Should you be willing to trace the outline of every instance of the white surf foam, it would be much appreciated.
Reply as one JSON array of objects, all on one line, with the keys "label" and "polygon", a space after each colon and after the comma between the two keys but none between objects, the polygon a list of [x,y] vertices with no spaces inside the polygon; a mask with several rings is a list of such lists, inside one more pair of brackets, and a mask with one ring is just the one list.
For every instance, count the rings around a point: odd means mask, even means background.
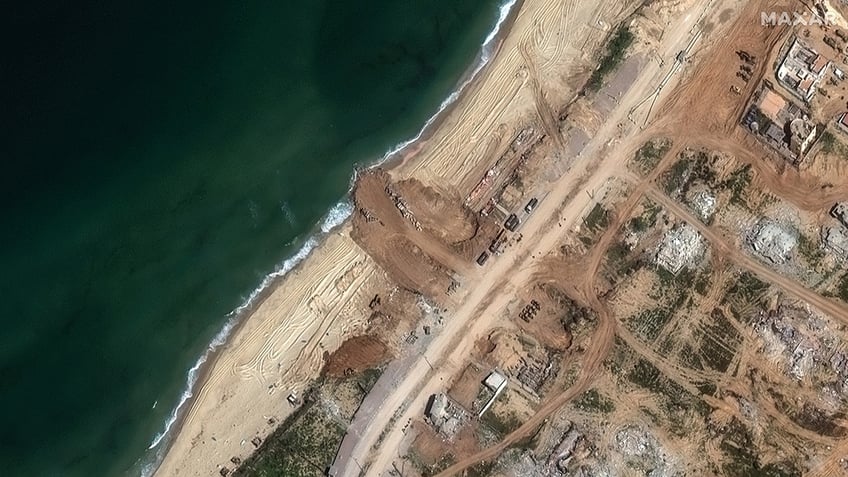
[{"label": "white surf foam", "polygon": [[[351,214],[353,210],[353,204],[347,199],[336,204],[320,222],[320,233],[310,237],[296,253],[276,267],[274,271],[266,275],[261,282],[241,304],[227,315],[229,318],[222,329],[217,333],[204,352],[190,369],[187,374],[186,385],[177,404],[166,421],[163,430],[155,436],[147,450],[155,449],[164,441],[179,418],[184,406],[193,396],[194,388],[202,367],[219,347],[225,344],[243,312],[252,307],[258,298],[275,280],[284,276],[307,257],[318,244],[323,236],[342,224]],[[152,468],[143,472],[144,477],[151,474]]]},{"label": "white surf foam", "polygon": [[472,83],[483,69],[491,60],[497,38],[502,26],[508,17],[518,0],[508,0],[499,7],[499,16],[494,28],[490,32],[485,39],[482,45],[479,59],[471,73],[440,105],[435,114],[428,119],[416,136],[400,143],[388,151],[376,165],[380,164],[391,158],[419,140],[424,134],[445,111],[450,106],[457,101],[466,88]]},{"label": "white surf foam", "polygon": [[344,200],[336,204],[329,212],[321,224],[320,229],[325,234],[330,232],[334,229],[342,224],[347,218],[351,216],[354,207],[352,202],[349,200]]},{"label": "white surf foam", "polygon": [[[225,344],[243,312],[251,308],[260,295],[277,279],[285,275],[306,258],[319,243],[321,238],[343,223],[352,213],[355,206],[348,200],[343,200],[333,206],[320,223],[320,231],[308,239],[295,254],[276,267],[274,271],[266,275],[259,284],[242,303],[228,314],[228,320],[188,372],[185,387],[177,404],[166,421],[163,430],[155,436],[147,450],[155,450],[169,438],[171,429],[180,417],[184,406],[193,396],[194,389],[202,367],[219,347]],[[435,114],[428,119],[416,136],[400,143],[386,153],[374,166],[381,164],[420,139],[446,109],[454,103],[488,63],[491,59],[495,42],[503,24],[507,19],[518,0],[508,0],[499,7],[499,17],[494,27],[487,36],[482,44],[479,60],[466,80],[441,103]],[[153,474],[164,456],[163,448],[158,449],[153,461],[143,466],[141,472],[142,477],[148,477]],[[352,178],[351,188],[354,182]]]}]

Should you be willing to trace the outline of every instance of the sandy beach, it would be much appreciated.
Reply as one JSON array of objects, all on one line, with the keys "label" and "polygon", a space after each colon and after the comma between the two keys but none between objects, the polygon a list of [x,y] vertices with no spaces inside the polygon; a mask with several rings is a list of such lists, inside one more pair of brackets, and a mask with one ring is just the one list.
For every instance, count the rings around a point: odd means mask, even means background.
[{"label": "sandy beach", "polygon": [[[243,460],[255,450],[254,438],[263,439],[294,410],[285,398],[292,392],[300,393],[319,375],[326,354],[338,349],[347,338],[363,333],[368,325],[369,305],[376,293],[397,287],[399,270],[387,264],[405,263],[405,257],[374,256],[359,245],[369,239],[357,236],[350,219],[323,239],[309,257],[266,292],[264,299],[244,319],[205,371],[155,476],[213,476],[234,457]],[[524,2],[503,27],[504,36],[495,56],[449,109],[418,142],[407,146],[389,172],[393,179],[417,181],[447,194],[473,198],[473,191],[486,175],[497,176],[498,161],[527,124],[534,124],[534,134],[543,134],[562,112],[545,109],[541,104],[566,104],[575,98],[611,28],[627,16],[635,5],[607,1],[603,5],[574,1],[537,0]],[[406,238],[430,255],[439,257],[438,247],[429,249],[413,232]],[[552,171],[568,167],[567,157],[551,156]],[[459,271],[442,262],[447,281]],[[461,301],[462,294],[441,297],[446,302]],[[412,274],[427,274],[427,269],[420,267]],[[434,290],[443,284],[434,278]]]}]

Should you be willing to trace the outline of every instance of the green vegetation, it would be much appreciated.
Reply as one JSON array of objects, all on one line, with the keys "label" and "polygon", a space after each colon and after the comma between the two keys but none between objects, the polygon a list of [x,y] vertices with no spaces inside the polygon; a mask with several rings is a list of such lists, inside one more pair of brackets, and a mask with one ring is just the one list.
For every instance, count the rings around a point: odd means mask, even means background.
[{"label": "green vegetation", "polygon": [[665,190],[670,196],[680,199],[686,196],[691,186],[698,180],[711,188],[717,187],[715,173],[712,167],[711,161],[711,157],[707,152],[700,150],[697,151],[687,150],[681,154],[681,159],[672,166],[671,169],[664,173],[662,182]]},{"label": "green vegetation", "polygon": [[539,436],[544,425],[545,424],[540,424],[536,429],[534,433],[523,438],[515,442],[510,448],[517,450],[525,451],[536,448],[539,442]]},{"label": "green vegetation", "polygon": [[825,252],[815,239],[809,237],[804,234],[799,234],[798,251],[806,260],[811,267],[815,269],[820,267],[821,263],[825,256]]},{"label": "green vegetation", "polygon": [[790,462],[764,464],[760,462],[760,453],[755,443],[751,432],[738,418],[734,417],[725,428],[720,445],[721,449],[727,458],[722,466],[723,474],[744,477],[790,477],[802,475]]},{"label": "green vegetation", "polygon": [[729,189],[731,192],[731,203],[741,206],[747,206],[747,202],[745,198],[745,190],[749,187],[753,177],[750,164],[747,164],[742,167],[734,171],[726,180],[721,183],[721,187],[724,189]]},{"label": "green vegetation", "polygon": [[426,463],[414,450],[405,456],[410,463],[417,469],[419,474],[423,477],[430,477],[443,471],[455,463],[457,462],[453,454],[448,453],[440,457],[439,460],[431,465]]},{"label": "green vegetation", "polygon": [[659,335],[661,331],[674,315],[675,309],[662,306],[642,311],[627,321],[628,328],[633,332],[648,342],[653,342]]},{"label": "green vegetation", "polygon": [[521,422],[514,412],[510,411],[508,415],[504,416],[500,415],[492,409],[490,409],[480,419],[481,424],[486,426],[496,433],[501,437],[506,436],[521,426]]},{"label": "green vegetation", "polygon": [[477,464],[471,467],[466,471],[465,476],[468,477],[488,477],[494,473],[495,465],[495,461],[485,461]]},{"label": "green vegetation", "polygon": [[636,153],[634,157],[635,164],[638,166],[637,170],[643,174],[647,174],[651,172],[670,149],[672,144],[670,140],[665,139],[657,141],[650,141],[644,144]]},{"label": "green vegetation", "polygon": [[838,438],[845,437],[848,433],[848,428],[844,427],[840,424],[846,416],[843,412],[831,413],[819,408],[808,402],[799,405],[795,399],[785,396],[774,389],[769,389],[769,393],[773,400],[777,409],[782,413],[786,415],[795,423],[801,427],[821,435]]},{"label": "green vegetation", "polygon": [[837,286],[837,291],[836,296],[842,300],[848,303],[848,273],[846,273],[840,280],[839,284]]},{"label": "green vegetation", "polygon": [[733,359],[737,348],[741,342],[741,337],[736,329],[720,309],[716,308],[710,316],[712,320],[704,323],[704,332],[701,342],[699,353],[703,358],[702,362],[709,367],[722,373],[726,371]]},{"label": "green vegetation", "polygon": [[593,388],[587,391],[576,400],[574,405],[578,409],[588,412],[599,412],[605,414],[611,413],[615,410],[615,406],[613,402],[610,398]]},{"label": "green vegetation", "polygon": [[829,131],[826,130],[820,138],[821,147],[824,152],[837,155],[844,158],[848,156],[848,145],[841,141]]},{"label": "green vegetation", "polygon": [[660,206],[652,201],[648,201],[644,208],[643,214],[630,220],[629,227],[635,232],[643,232],[656,225],[658,215],[662,210]]},{"label": "green vegetation", "polygon": [[334,420],[315,401],[306,404],[276,430],[254,454],[239,467],[233,476],[262,476],[313,477],[324,475],[325,469],[331,465],[345,432],[344,427]]},{"label": "green vegetation", "polygon": [[711,270],[707,269],[705,272],[699,275],[693,286],[694,290],[701,296],[706,296],[710,289],[712,285]]},{"label": "green vegetation", "polygon": [[[369,369],[359,374],[340,379],[323,377],[304,396],[304,404],[283,422],[277,428],[261,445],[258,449],[233,472],[233,477],[268,477],[272,476],[301,477],[323,476],[326,470],[333,462],[355,408],[377,381],[381,373],[380,369]],[[345,401],[350,404],[334,411],[328,410],[323,403],[325,398],[318,396],[319,388],[322,395],[343,395],[355,401]]]},{"label": "green vegetation", "polygon": [[589,308],[580,305],[565,293],[556,287],[550,286],[545,290],[548,297],[555,302],[562,311],[562,315],[560,321],[565,329],[569,329],[574,325],[578,325],[583,322],[596,320],[596,315],[594,311]]},{"label": "green vegetation", "polygon": [[662,415],[659,420],[669,431],[678,436],[685,436],[688,431],[687,427],[693,415],[704,420],[712,410],[703,400],[688,391],[682,386],[666,376],[655,366],[644,358],[639,358],[637,362],[627,377],[629,381],[652,392],[658,396]]},{"label": "green vegetation", "polygon": [[717,386],[714,383],[708,382],[698,383],[697,386],[698,389],[703,395],[714,396],[717,390]]},{"label": "green vegetation", "polygon": [[640,358],[636,364],[628,375],[628,379],[635,384],[652,391],[659,394],[662,390],[662,387],[659,381],[660,381],[661,371],[648,361]]},{"label": "green vegetation", "polygon": [[746,271],[742,273],[736,283],[731,288],[730,293],[737,294],[747,301],[752,301],[756,299],[768,289],[768,284],[762,281],[752,273]]},{"label": "green vegetation", "polygon": [[692,164],[689,159],[682,159],[677,162],[665,173],[664,188],[668,194],[676,197],[680,195],[680,192],[684,185],[688,182]]},{"label": "green vegetation", "polygon": [[621,375],[624,365],[633,359],[632,352],[625,342],[617,335],[614,337],[614,345],[608,357],[604,362],[604,367],[609,370],[612,375],[617,376]]},{"label": "green vegetation", "polygon": [[[607,251],[607,265],[616,277],[627,276],[639,268],[641,264],[638,258],[629,259],[631,250],[622,242],[617,242],[611,245]],[[615,281],[613,276],[610,281]]]},{"label": "green vegetation", "polygon": [[692,346],[691,344],[685,343],[681,349],[678,356],[681,363],[694,370],[702,371],[704,368],[701,357]]},{"label": "green vegetation", "polygon": [[758,278],[749,272],[746,271],[741,273],[739,277],[727,291],[722,303],[729,303],[734,316],[739,320],[749,324],[753,316],[748,316],[746,320],[742,320],[745,311],[756,305],[764,293],[769,289],[769,285]]},{"label": "green vegetation", "polygon": [[600,89],[606,76],[617,68],[624,58],[625,52],[632,43],[635,37],[628,27],[622,25],[616,32],[610,41],[607,46],[605,55],[601,58],[598,68],[593,72],[586,85],[586,88],[591,91],[596,91]]},{"label": "green vegetation", "polygon": [[751,433],[744,423],[734,416],[731,421],[725,428],[726,429],[719,447],[729,459],[723,464],[723,470],[726,475],[743,476],[755,476],[760,468],[758,450],[754,443]]},{"label": "green vegetation", "polygon": [[586,217],[584,220],[585,225],[591,230],[595,232],[605,229],[609,224],[610,219],[608,211],[600,204],[598,202]]},{"label": "green vegetation", "polygon": [[457,462],[453,455],[449,453],[441,457],[439,461],[435,465],[431,473],[426,472],[422,473],[423,476],[434,475],[438,474],[452,465]]}]

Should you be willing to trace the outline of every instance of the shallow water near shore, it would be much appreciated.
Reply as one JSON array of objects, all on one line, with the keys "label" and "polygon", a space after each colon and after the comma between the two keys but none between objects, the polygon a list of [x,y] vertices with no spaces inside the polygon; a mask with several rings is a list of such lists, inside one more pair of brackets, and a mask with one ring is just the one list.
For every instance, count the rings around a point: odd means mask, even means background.
[{"label": "shallow water near shore", "polygon": [[316,228],[346,214],[344,206],[329,212],[345,194],[355,164],[370,164],[400,142],[414,136],[456,86],[498,18],[500,0],[373,1],[369,2],[316,1],[312,2],[74,4],[56,2],[17,7],[4,24],[3,123],[0,151],[5,162],[0,184],[4,220],[0,235],[0,287],[5,302],[0,339],[0,378],[3,382],[0,451],[6,476],[110,476],[137,473],[186,390],[187,374],[238,308],[265,279],[303,248]]}]

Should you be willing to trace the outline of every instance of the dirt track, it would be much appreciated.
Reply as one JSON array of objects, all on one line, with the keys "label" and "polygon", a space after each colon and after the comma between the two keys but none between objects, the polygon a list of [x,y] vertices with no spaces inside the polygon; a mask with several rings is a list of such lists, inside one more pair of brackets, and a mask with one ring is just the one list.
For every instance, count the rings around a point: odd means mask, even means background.
[{"label": "dirt track", "polygon": [[[848,183],[823,189],[811,181],[797,180],[801,177],[794,171],[780,170],[772,163],[755,154],[727,136],[729,132],[738,130],[736,121],[741,111],[740,106],[708,121],[693,125],[693,129],[721,131],[726,133],[703,136],[681,132],[681,118],[688,116],[693,104],[701,103],[700,107],[714,106],[701,100],[703,94],[692,83],[717,84],[716,78],[704,78],[704,82],[693,82],[675,91],[663,111],[665,117],[643,134],[644,141],[654,137],[673,138],[674,146],[650,176],[638,182],[629,199],[616,210],[615,219],[589,256],[584,280],[579,284],[579,293],[599,314],[599,326],[590,349],[584,359],[578,379],[572,387],[544,404],[533,417],[495,446],[461,460],[437,475],[443,477],[457,474],[479,462],[491,460],[515,443],[531,435],[553,413],[590,386],[594,375],[610,348],[617,329],[616,321],[595,291],[595,282],[599,268],[609,246],[626,218],[643,197],[648,196],[679,218],[692,224],[708,239],[718,254],[805,301],[822,311],[848,324],[848,306],[825,298],[795,282],[780,275],[726,242],[720,235],[704,225],[684,208],[658,190],[654,184],[656,177],[672,163],[683,147],[706,147],[731,153],[753,166],[763,179],[767,187],[801,208],[808,210],[820,210],[837,200],[848,197]],[[771,412],[796,434],[820,442],[822,437],[800,428],[772,408]],[[786,31],[773,31],[768,39],[769,48],[773,47]],[[706,63],[698,71],[703,78],[705,73],[718,71],[715,64]],[[826,468],[831,473],[838,462],[835,454]],[[727,35],[719,44],[725,48],[730,48],[729,40],[733,35]],[[739,34],[742,22],[738,22],[730,31]],[[748,13],[762,2],[751,2]],[[756,144],[754,150],[760,150]]]},{"label": "dirt track", "polygon": [[795,281],[781,275],[762,263],[746,254],[727,242],[720,234],[704,224],[680,204],[668,197],[653,185],[647,189],[647,196],[661,205],[674,215],[690,224],[709,241],[714,251],[730,258],[733,263],[754,273],[759,276],[765,281],[779,287],[823,312],[848,325],[848,305],[826,298],[813,291],[806,288]]}]

